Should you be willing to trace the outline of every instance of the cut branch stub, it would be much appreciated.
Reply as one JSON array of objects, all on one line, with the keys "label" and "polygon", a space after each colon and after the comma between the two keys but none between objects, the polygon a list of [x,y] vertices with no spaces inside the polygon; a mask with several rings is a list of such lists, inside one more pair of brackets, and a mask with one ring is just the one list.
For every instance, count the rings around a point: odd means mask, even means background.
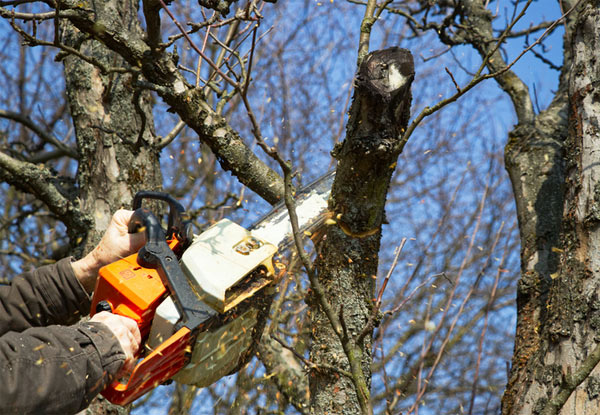
[{"label": "cut branch stub", "polygon": [[[414,66],[412,54],[406,49],[394,47],[370,53],[363,61],[358,72],[355,92],[348,122],[346,139],[334,149],[333,154],[339,161],[333,192],[333,210],[346,216],[345,223],[352,223],[352,233],[359,234],[378,228],[383,220],[383,207],[390,179],[396,164],[397,157],[402,148],[400,137],[408,123],[411,101],[411,85],[414,78]],[[365,181],[369,181],[368,177],[376,178],[371,185],[365,186]],[[356,212],[352,219],[346,215],[352,210]],[[364,201],[357,204],[356,197],[363,197]]]},{"label": "cut branch stub", "polygon": [[370,135],[376,130],[382,127],[395,138],[401,133],[400,129],[405,127],[408,121],[411,98],[410,89],[414,75],[414,65],[411,53],[405,49],[394,47],[389,49],[373,52],[368,55],[360,66],[356,82],[356,91],[355,100],[360,98],[360,114],[359,125],[360,131]]}]

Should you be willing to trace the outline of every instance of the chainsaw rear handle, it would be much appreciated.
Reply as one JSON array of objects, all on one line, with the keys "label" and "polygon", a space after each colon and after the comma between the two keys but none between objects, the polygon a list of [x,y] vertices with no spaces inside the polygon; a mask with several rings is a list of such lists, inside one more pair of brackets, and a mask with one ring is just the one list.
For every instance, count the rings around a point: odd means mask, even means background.
[{"label": "chainsaw rear handle", "polygon": [[189,349],[194,340],[192,333],[188,328],[184,327],[179,330],[141,361],[136,366],[125,383],[115,380],[102,391],[102,395],[112,403],[124,406],[132,402],[158,385],[165,383],[187,364],[189,357]]}]

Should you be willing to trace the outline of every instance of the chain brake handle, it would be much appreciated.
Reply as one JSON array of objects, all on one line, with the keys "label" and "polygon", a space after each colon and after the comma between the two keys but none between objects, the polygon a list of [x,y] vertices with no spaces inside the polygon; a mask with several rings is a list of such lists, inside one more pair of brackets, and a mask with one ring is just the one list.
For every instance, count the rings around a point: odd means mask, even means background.
[{"label": "chain brake handle", "polygon": [[[138,207],[132,216],[129,227],[130,232],[137,230],[144,229],[146,236],[146,243],[139,251],[137,255],[137,263],[144,268],[156,269],[164,285],[170,293],[181,318],[181,323],[177,327],[185,326],[193,331],[205,320],[214,313],[208,306],[201,302],[191,289],[187,280],[179,264],[177,256],[167,242],[167,237],[156,216],[146,208]],[[157,194],[163,200],[168,201],[171,206],[170,217],[173,216],[173,225],[169,226],[179,240],[180,235],[176,224],[180,219],[180,215],[183,210],[182,206],[170,196],[163,193],[150,192],[154,199]],[[185,245],[185,241],[180,242]]]}]

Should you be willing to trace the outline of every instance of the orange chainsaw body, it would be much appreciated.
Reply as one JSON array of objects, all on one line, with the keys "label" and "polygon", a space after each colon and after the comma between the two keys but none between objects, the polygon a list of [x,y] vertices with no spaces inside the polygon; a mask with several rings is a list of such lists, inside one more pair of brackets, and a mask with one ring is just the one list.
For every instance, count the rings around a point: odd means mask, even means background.
[{"label": "orange chainsaw body", "polygon": [[137,253],[99,269],[99,276],[95,290],[92,305],[92,315],[96,312],[100,299],[107,302],[112,312],[135,320],[139,327],[143,338],[147,335],[154,316],[154,311],[167,294],[167,291],[155,269],[142,268],[137,262]]},{"label": "orange chainsaw body", "polygon": [[[139,327],[144,345],[148,337],[156,309],[169,293],[156,269],[140,267],[137,253],[100,268],[92,303],[90,316],[102,310],[98,309],[99,302],[107,303],[111,312],[135,320]],[[140,350],[140,357],[145,356],[135,367],[126,384],[116,380],[101,393],[110,401],[122,405],[126,405],[156,386],[166,381],[185,365],[190,346],[191,331],[183,327],[154,350]],[[177,251],[180,245],[178,239],[174,238],[169,243],[170,249]]]}]

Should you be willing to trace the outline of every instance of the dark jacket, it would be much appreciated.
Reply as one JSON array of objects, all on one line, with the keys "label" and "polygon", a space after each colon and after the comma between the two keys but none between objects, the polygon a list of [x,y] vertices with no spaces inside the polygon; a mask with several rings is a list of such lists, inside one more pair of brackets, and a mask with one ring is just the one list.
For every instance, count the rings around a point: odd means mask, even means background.
[{"label": "dark jacket", "polygon": [[11,284],[0,288],[0,414],[64,414],[75,413],[87,407],[92,399],[97,395],[122,366],[125,356],[116,338],[106,326],[100,323],[76,323],[82,315],[87,315],[90,307],[90,298],[74,275],[69,257],[51,265],[42,267],[14,278]]}]

